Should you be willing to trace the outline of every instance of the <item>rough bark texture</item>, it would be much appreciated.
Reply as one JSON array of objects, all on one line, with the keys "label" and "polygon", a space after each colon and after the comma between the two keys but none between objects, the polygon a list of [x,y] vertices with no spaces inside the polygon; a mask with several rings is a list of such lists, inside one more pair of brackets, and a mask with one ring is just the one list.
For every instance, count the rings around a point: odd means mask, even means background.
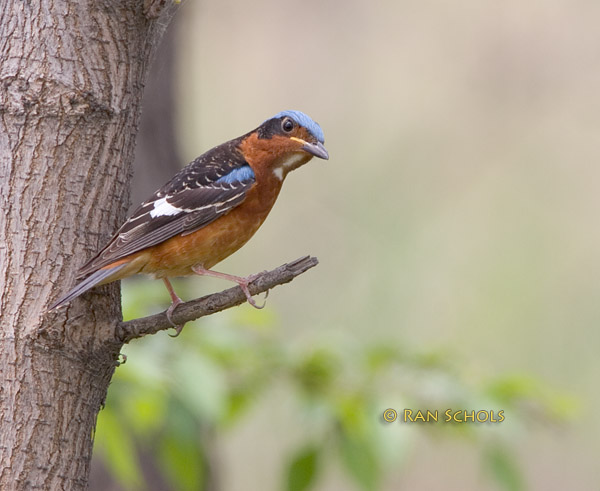
[{"label": "rough bark texture", "polygon": [[121,345],[114,339],[114,329],[120,318],[116,285],[100,289],[58,313],[43,315],[44,308],[51,300],[71,286],[78,266],[105,242],[123,218],[128,204],[128,188],[145,75],[153,49],[174,7],[168,2],[131,0],[37,0],[0,2],[0,263],[0,489],[81,489],[86,487],[96,417],[104,399]]}]

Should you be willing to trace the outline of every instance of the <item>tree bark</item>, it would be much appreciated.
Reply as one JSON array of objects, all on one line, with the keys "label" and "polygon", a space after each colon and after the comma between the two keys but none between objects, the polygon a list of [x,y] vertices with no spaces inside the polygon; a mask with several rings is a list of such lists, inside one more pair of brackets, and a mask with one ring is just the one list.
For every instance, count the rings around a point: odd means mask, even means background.
[{"label": "tree bark", "polygon": [[115,367],[121,343],[113,335],[120,316],[117,285],[97,289],[58,313],[44,314],[44,309],[57,295],[72,286],[77,268],[105,243],[123,219],[128,203],[130,175],[144,82],[152,52],[175,7],[171,2],[132,0],[35,0],[0,2],[0,270],[0,489],[82,489],[86,488],[96,418]]},{"label": "tree bark", "polygon": [[[87,487],[96,418],[104,400],[124,342],[169,327],[164,315],[122,323],[117,284],[96,288],[57,312],[45,313],[46,306],[73,285],[77,269],[105,243],[123,220],[129,203],[129,185],[143,89],[150,57],[178,5],[170,0],[17,0],[0,2],[0,232],[0,490],[73,490]],[[180,306],[174,316],[178,323],[212,313],[246,301],[238,287]],[[287,282],[317,264],[316,258],[305,257],[259,276],[249,287],[254,294]]]}]

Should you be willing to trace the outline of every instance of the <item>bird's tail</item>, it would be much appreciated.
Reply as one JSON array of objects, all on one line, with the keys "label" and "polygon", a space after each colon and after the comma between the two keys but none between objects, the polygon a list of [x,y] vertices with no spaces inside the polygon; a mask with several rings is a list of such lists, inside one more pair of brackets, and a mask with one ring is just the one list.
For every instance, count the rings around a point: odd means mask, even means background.
[{"label": "bird's tail", "polygon": [[86,292],[103,281],[105,279],[116,273],[129,263],[124,263],[113,267],[100,269],[89,276],[80,282],[71,290],[65,295],[52,304],[47,310],[48,311],[54,310],[66,304],[82,294]]}]

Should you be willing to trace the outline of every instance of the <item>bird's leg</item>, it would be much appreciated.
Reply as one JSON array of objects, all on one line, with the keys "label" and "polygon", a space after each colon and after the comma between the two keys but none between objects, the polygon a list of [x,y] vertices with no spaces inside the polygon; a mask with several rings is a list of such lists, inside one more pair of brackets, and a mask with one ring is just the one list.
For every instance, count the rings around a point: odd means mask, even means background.
[{"label": "bird's leg", "polygon": [[175,335],[170,337],[177,337],[182,330],[185,324],[181,325],[178,325],[174,323],[171,317],[174,311],[179,304],[184,303],[181,299],[175,292],[168,278],[163,278],[163,281],[171,297],[172,301],[171,305],[166,312],[167,318],[176,331]]},{"label": "bird's leg", "polygon": [[255,302],[248,288],[248,285],[263,273],[254,274],[244,277],[237,276],[205,269],[199,266],[193,266],[192,269],[197,275],[209,276],[235,282],[240,286],[246,297],[249,304],[258,309],[265,308],[266,302],[260,306]]}]

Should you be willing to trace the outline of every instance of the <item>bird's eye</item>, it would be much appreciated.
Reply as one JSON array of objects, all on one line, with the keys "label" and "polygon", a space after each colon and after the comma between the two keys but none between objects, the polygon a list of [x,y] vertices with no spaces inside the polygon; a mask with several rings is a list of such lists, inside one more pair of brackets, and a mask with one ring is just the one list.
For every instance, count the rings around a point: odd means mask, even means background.
[{"label": "bird's eye", "polygon": [[282,122],[282,127],[283,131],[287,132],[287,133],[291,132],[294,128],[294,124],[291,118],[285,118]]}]

